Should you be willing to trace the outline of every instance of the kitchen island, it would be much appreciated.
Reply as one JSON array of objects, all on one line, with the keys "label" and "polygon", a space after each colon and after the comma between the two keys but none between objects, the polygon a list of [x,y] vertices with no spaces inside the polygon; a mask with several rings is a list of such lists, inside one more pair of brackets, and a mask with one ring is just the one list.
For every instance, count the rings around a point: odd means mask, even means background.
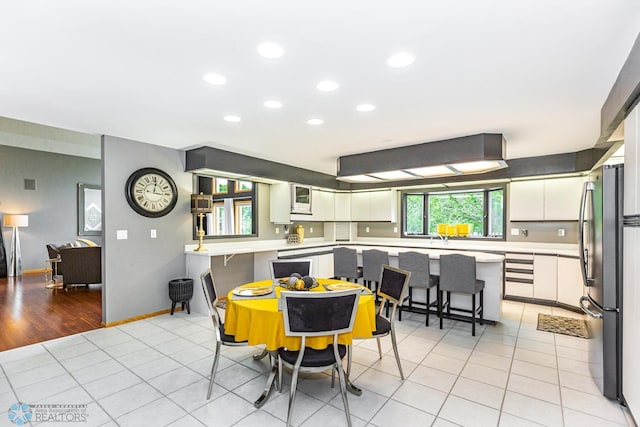
[{"label": "kitchen island", "polygon": [[[503,269],[504,256],[500,254],[476,251],[462,250],[445,247],[431,248],[411,246],[412,241],[403,242],[407,246],[387,246],[373,243],[367,244],[360,242],[333,242],[320,239],[310,240],[301,245],[288,245],[283,241],[254,241],[241,244],[224,243],[205,245],[209,252],[193,252],[194,245],[188,245],[184,248],[187,259],[187,276],[199,282],[200,273],[212,265],[212,257],[218,257],[222,267],[213,271],[214,277],[225,275],[224,270],[234,262],[233,257],[239,254],[253,254],[253,280],[262,280],[269,277],[268,263],[269,259],[302,257],[314,259],[313,274],[319,277],[331,277],[333,269],[333,246],[344,246],[356,248],[360,256],[363,249],[379,249],[389,252],[391,266],[398,266],[398,252],[415,251],[429,254],[431,274],[439,274],[439,259],[441,254],[458,253],[476,257],[477,277],[485,281],[484,302],[484,318],[496,322],[500,321],[503,283]],[[201,286],[194,286],[194,294],[190,308],[196,312],[207,313]],[[462,308],[471,307],[470,298],[463,295],[452,295],[452,305]],[[418,288],[414,293],[414,301],[426,301],[426,292]],[[229,289],[219,289],[220,294],[226,293]],[[436,298],[435,292],[432,292],[432,301]],[[233,286],[242,284],[237,282]]]}]

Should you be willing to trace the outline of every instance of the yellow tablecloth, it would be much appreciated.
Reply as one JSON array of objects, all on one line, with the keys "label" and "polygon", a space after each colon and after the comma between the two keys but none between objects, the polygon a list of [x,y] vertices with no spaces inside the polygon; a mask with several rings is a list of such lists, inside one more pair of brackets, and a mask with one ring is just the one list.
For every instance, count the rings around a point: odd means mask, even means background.
[{"label": "yellow tablecloth", "polygon": [[[277,298],[259,299],[243,299],[233,300],[233,291],[228,293],[225,315],[225,332],[230,335],[234,335],[237,341],[247,340],[250,345],[266,344],[267,350],[276,350],[281,347],[285,347],[291,350],[299,350],[301,339],[297,337],[289,337],[285,336],[283,313],[278,310],[278,299],[283,288],[275,286]],[[360,298],[354,326],[353,333],[339,335],[339,344],[351,344],[353,338],[370,338],[375,328],[375,307],[373,295],[369,293],[363,293]],[[317,349],[322,349],[332,342],[332,337],[307,337],[307,346]],[[324,285],[335,283],[346,283],[340,280],[324,279],[318,279],[320,285],[310,291],[315,292],[326,292]],[[271,286],[272,280],[266,280],[246,284],[241,287],[250,287]]]}]

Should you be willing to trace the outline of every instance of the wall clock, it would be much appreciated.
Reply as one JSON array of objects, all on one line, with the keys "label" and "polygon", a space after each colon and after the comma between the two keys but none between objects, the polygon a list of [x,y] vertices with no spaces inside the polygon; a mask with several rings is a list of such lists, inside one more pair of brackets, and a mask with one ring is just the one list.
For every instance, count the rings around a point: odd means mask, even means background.
[{"label": "wall clock", "polygon": [[141,215],[154,218],[163,216],[169,213],[176,205],[178,196],[177,188],[174,181],[168,174],[161,170],[154,168],[142,168],[132,173],[126,182],[125,193],[127,201],[133,210]]}]

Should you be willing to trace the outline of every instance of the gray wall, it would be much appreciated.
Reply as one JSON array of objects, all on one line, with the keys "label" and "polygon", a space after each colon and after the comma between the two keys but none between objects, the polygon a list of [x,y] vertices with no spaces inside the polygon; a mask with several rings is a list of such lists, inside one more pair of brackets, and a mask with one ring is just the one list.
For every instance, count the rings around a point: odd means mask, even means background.
[{"label": "gray wall", "polygon": [[[45,261],[48,257],[45,245],[49,243],[59,244],[74,242],[77,237],[77,183],[101,185],[101,164],[100,160],[0,145],[0,209],[0,213],[29,214],[29,227],[19,229],[23,266],[24,270],[40,269],[45,268]],[[2,227],[7,255],[11,245],[11,229]],[[0,144],[10,139],[16,141],[12,136],[17,134],[0,129]],[[26,142],[32,139],[42,142],[45,138],[41,136],[32,136],[28,133],[15,138]],[[36,179],[36,190],[24,190],[24,179]],[[29,129],[31,134],[46,127],[32,125]],[[101,236],[86,236],[97,243],[103,242]],[[95,137],[84,135],[89,142]]]},{"label": "gray wall", "polygon": [[[192,218],[190,211],[190,195],[192,191],[192,174],[184,172],[185,155],[183,151],[103,135],[102,147],[103,169],[103,210],[104,238],[103,261],[103,322],[110,323],[169,308],[168,280],[184,277],[186,269],[184,246],[190,239]],[[167,172],[176,183],[179,194],[178,203],[168,215],[160,218],[149,218],[139,215],[131,209],[125,198],[125,186],[127,178],[135,171],[144,167],[155,167]],[[116,230],[127,230],[128,236],[127,240],[116,240]],[[150,229],[157,229],[157,238],[150,239]],[[194,286],[201,286],[196,279]]]}]

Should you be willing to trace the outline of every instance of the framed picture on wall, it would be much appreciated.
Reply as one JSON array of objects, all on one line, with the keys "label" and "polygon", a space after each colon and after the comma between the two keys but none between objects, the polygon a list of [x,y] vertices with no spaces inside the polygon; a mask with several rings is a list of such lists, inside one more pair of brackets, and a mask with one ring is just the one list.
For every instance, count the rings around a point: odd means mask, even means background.
[{"label": "framed picture on wall", "polygon": [[96,185],[78,183],[77,193],[78,211],[78,236],[94,236],[102,234],[102,212],[101,187]]}]

